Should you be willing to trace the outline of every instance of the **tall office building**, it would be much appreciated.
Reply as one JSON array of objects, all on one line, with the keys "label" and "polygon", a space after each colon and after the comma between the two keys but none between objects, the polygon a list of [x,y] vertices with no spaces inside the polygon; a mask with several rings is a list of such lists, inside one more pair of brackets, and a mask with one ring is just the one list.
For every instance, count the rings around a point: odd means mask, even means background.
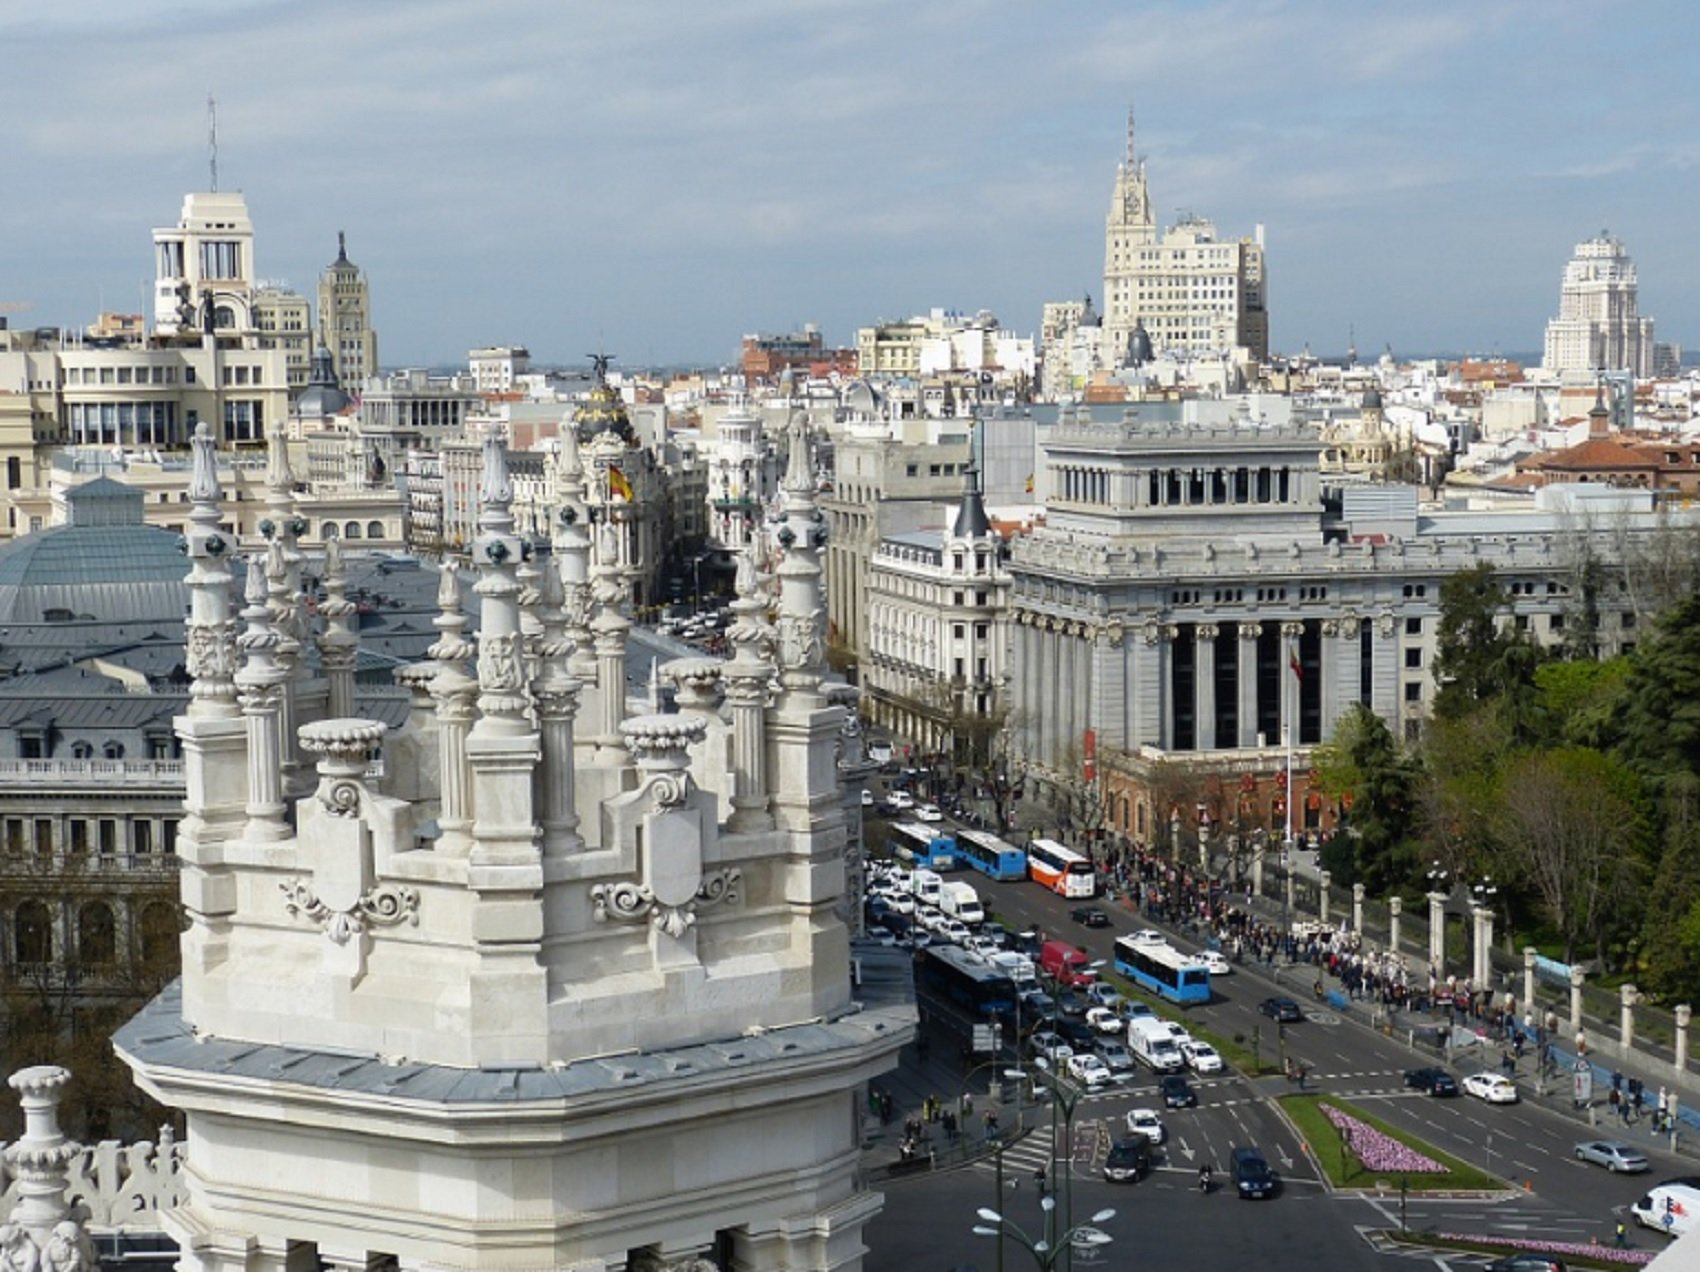
[{"label": "tall office building", "polygon": [[1136,328],[1143,325],[1155,354],[1223,354],[1242,347],[1257,361],[1268,357],[1267,287],[1262,226],[1251,238],[1221,239],[1213,222],[1189,214],[1159,235],[1153,215],[1143,160],[1137,157],[1133,114],[1129,113],[1126,154],[1118,169],[1106,230],[1104,285],[1104,355],[1113,366],[1126,365],[1128,344]]},{"label": "tall office building", "polygon": [[369,288],[364,272],[347,257],[345,235],[338,233],[339,256],[321,275],[318,292],[318,319],[320,340],[330,351],[339,382],[345,386],[360,386],[367,378],[378,374],[377,337],[372,327]]},{"label": "tall office building", "polygon": [[1635,265],[1620,242],[1603,229],[1598,237],[1579,243],[1563,274],[1559,314],[1546,326],[1543,365],[1550,372],[1579,372],[1626,371],[1637,377],[1652,376],[1654,363],[1653,319],[1638,315],[1638,283]]}]

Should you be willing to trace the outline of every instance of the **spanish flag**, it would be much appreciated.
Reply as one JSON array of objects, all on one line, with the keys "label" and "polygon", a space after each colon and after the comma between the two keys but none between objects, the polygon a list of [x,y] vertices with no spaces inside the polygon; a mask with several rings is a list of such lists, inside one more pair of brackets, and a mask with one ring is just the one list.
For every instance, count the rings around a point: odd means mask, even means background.
[{"label": "spanish flag", "polygon": [[608,487],[610,496],[619,498],[625,502],[633,502],[635,498],[633,489],[629,481],[620,468],[611,465],[608,470]]},{"label": "spanish flag", "polygon": [[1290,645],[1290,656],[1289,665],[1297,680],[1302,683],[1304,677],[1304,673],[1297,645]]}]

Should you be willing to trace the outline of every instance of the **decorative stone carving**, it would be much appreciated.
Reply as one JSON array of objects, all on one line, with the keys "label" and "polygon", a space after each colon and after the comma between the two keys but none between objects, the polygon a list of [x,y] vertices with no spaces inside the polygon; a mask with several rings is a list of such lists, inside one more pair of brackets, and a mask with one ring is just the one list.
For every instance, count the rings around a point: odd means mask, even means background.
[{"label": "decorative stone carving", "polygon": [[301,879],[280,882],[279,887],[285,898],[285,910],[293,916],[299,913],[319,924],[332,942],[340,945],[365,932],[370,926],[392,926],[405,921],[416,925],[419,899],[416,889],[390,883],[380,884],[356,898],[352,904],[340,909],[333,909],[316,895],[311,884]]},{"label": "decorative stone carving", "polygon": [[667,935],[678,938],[696,922],[698,910],[721,905],[735,906],[741,901],[742,872],[735,867],[708,872],[694,895],[682,905],[663,904],[647,885],[631,881],[597,884],[590,889],[594,919],[600,922],[610,921],[637,922],[647,920]]}]

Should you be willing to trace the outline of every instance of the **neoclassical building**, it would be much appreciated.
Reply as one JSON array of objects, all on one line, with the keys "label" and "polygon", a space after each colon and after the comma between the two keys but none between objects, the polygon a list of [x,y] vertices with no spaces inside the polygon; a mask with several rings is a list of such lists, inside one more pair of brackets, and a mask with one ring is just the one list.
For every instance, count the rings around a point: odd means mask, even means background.
[{"label": "neoclassical building", "polygon": [[[1280,787],[1290,740],[1300,776],[1309,770],[1309,749],[1327,739],[1346,711],[1361,702],[1387,721],[1397,736],[1415,737],[1430,713],[1440,585],[1449,575],[1483,562],[1492,563],[1507,587],[1504,620],[1550,643],[1576,618],[1569,588],[1585,549],[1609,567],[1629,538],[1664,527],[1647,500],[1591,518],[1589,493],[1572,487],[1542,491],[1532,512],[1476,513],[1419,510],[1415,488],[1383,484],[1324,486],[1318,468],[1321,442],[1308,425],[1264,425],[1241,417],[1216,425],[1142,421],[1102,424],[1064,417],[1045,439],[1048,521],[1012,546],[1011,681],[1017,745],[1034,775],[1063,784],[1097,783],[1108,826],[1135,836],[1154,836],[1176,810],[1158,806],[1156,773],[1184,770],[1218,793],[1199,805],[1213,819],[1241,801],[1221,786],[1252,781],[1259,818],[1279,823],[1287,795]],[[1597,640],[1607,652],[1632,646],[1636,615],[1608,586]],[[1300,786],[1295,829],[1322,827],[1328,812]]]}]

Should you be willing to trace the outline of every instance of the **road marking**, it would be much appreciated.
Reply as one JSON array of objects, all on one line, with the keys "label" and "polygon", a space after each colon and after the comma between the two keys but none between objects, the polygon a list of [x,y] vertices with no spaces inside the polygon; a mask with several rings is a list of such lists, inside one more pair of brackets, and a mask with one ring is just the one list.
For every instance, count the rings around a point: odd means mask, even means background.
[{"label": "road marking", "polygon": [[1513,1164],[1517,1166],[1521,1169],[1531,1173],[1539,1173],[1539,1168],[1521,1161],[1513,1159]]}]

